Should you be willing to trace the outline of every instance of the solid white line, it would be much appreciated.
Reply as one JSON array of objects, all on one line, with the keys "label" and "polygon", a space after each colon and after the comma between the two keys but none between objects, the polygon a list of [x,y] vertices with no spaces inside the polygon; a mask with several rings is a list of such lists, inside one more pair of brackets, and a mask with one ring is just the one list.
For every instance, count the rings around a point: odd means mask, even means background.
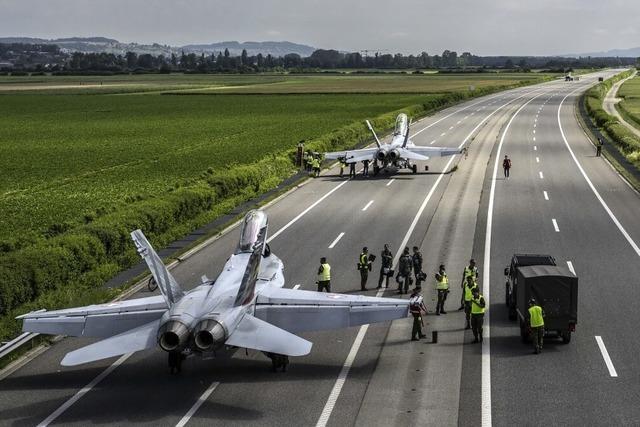
[{"label": "solid white line", "polygon": [[346,233],[342,232],[341,232],[336,238],[329,246],[328,248],[331,249],[335,247],[335,246],[344,235]]},{"label": "solid white line", "polygon": [[[520,111],[528,104],[535,99],[544,93],[540,93],[523,104],[513,115],[507,124],[501,138],[497,149],[492,176],[487,215],[484,252],[483,282],[486,286],[483,286],[484,298],[490,302],[490,268],[491,246],[493,215],[496,182],[499,162],[501,158],[501,150],[506,136],[511,124]],[[485,314],[484,338],[482,344],[481,367],[481,423],[482,427],[492,427],[491,399],[491,370],[490,347],[490,309]]]},{"label": "solid white line", "polygon": [[552,219],[552,221],[555,232],[559,232],[560,231],[557,223],[556,219]]},{"label": "solid white line", "polygon": [[134,353],[129,353],[122,356],[96,377],[87,385],[80,390],[42,422],[38,424],[38,427],[44,427],[50,424],[62,414],[71,406],[97,385],[114,370],[128,359]]},{"label": "solid white line", "polygon": [[539,163],[539,157],[536,157],[536,162]]},{"label": "solid white line", "polygon": [[213,382],[201,396],[187,413],[176,425],[176,427],[184,427],[190,419],[195,413],[199,408],[206,400],[219,384],[219,382]]},{"label": "solid white line", "polygon": [[563,130],[560,117],[561,106],[568,96],[580,89],[579,88],[566,95],[562,100],[559,105],[557,113],[557,118],[562,138],[570,154],[581,173],[591,189],[605,210],[637,255],[640,256],[640,248],[627,232],[601,196],[591,181],[576,157],[568,142]]},{"label": "solid white line", "polygon": [[616,377],[618,376],[614,366],[606,348],[601,337],[602,336],[595,336],[598,346],[601,352],[603,358],[608,369],[609,373],[611,377]]},{"label": "solid white line", "polygon": [[295,290],[299,289],[301,286],[301,284],[297,284],[291,289]]},{"label": "solid white line", "polygon": [[543,191],[543,193],[545,200],[549,200],[548,194],[547,191]]},{"label": "solid white line", "polygon": [[386,186],[390,186],[395,180],[395,178],[391,179],[386,185]]},{"label": "solid white line", "polygon": [[539,171],[539,175],[540,179],[544,179],[544,177],[542,171]]},{"label": "solid white line", "polygon": [[313,208],[322,202],[322,201],[349,181],[344,181],[338,185],[328,192],[323,196],[299,214],[267,239],[267,243],[271,242],[271,241],[277,237],[292,225],[296,222]]},{"label": "solid white line", "polygon": [[576,275],[576,273],[573,265],[571,261],[567,261],[567,265],[570,271],[575,275]]},{"label": "solid white line", "polygon": [[[347,358],[325,405],[316,426],[323,427],[327,424],[345,381],[353,360],[356,356],[365,334],[368,328],[368,325],[361,326]],[[403,249],[406,245],[431,197],[444,176],[444,173],[441,173],[423,201],[399,247]],[[466,137],[457,148],[462,148],[473,134],[494,114],[507,105],[535,91],[535,89],[511,100],[494,110],[483,119]],[[402,251],[397,250],[393,262],[393,266],[396,266]],[[457,155],[453,155],[445,166],[444,170],[447,171]],[[375,296],[380,297],[384,292],[384,288],[380,288]]]},{"label": "solid white line", "polygon": [[362,211],[366,211],[371,205],[374,201],[375,200],[370,200],[362,209]]},{"label": "solid white line", "polygon": [[535,146],[533,147],[534,151],[537,151],[537,146]]}]

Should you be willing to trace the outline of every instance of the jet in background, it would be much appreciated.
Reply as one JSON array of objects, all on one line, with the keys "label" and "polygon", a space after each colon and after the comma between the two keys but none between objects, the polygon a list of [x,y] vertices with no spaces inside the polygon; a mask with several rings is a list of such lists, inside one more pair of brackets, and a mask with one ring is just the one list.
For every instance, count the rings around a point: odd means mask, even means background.
[{"label": "jet in background", "polygon": [[278,355],[301,356],[310,353],[312,343],[296,335],[301,332],[334,329],[404,318],[408,313],[408,300],[381,298],[288,289],[284,288],[283,263],[270,250],[267,244],[267,215],[263,211],[253,210],[246,215],[242,224],[239,243],[234,253],[227,261],[216,281],[212,283],[203,276],[203,283],[190,291],[183,291],[139,229],[130,233],[139,253],[146,262],[161,291],[161,295],[105,304],[53,311],[35,312],[21,316],[24,331],[82,337],[102,338],[102,340],[66,354],[61,363],[66,366],[73,366],[158,346],[169,354],[169,360],[187,353],[209,357],[228,347],[241,347]]},{"label": "jet in background", "polygon": [[424,161],[434,156],[447,156],[462,153],[461,149],[454,148],[417,146],[409,139],[410,124],[406,114],[402,113],[397,116],[391,143],[381,143],[369,121],[365,120],[367,125],[374,137],[377,147],[324,153],[325,158],[343,160],[347,163],[355,163],[367,160],[372,161],[374,175],[378,174],[380,170],[407,168],[417,174],[417,165],[411,161],[420,160]]}]

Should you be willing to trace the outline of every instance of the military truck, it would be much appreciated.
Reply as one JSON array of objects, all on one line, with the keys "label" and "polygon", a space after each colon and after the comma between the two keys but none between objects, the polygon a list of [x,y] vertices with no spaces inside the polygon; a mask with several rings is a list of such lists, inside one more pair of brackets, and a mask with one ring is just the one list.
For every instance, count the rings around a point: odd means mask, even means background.
[{"label": "military truck", "polygon": [[577,305],[578,277],[568,269],[557,265],[554,257],[549,255],[533,254],[514,254],[510,266],[505,268],[504,273],[507,278],[505,296],[509,319],[513,321],[519,321],[521,335],[523,342],[527,342],[529,338],[528,303],[531,298],[535,298],[538,304],[542,307],[545,314],[545,336],[555,335],[561,338],[564,343],[569,343],[577,322]]}]

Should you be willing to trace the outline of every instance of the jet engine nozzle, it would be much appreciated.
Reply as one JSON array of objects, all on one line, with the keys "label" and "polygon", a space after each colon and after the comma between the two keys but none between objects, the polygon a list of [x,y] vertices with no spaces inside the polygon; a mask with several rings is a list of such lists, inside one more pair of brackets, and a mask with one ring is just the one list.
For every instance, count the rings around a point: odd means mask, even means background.
[{"label": "jet engine nozzle", "polygon": [[400,157],[400,153],[398,150],[394,149],[389,152],[389,156],[391,160],[396,160]]},{"label": "jet engine nozzle", "polygon": [[159,328],[157,338],[159,346],[164,350],[168,352],[183,348],[186,344],[189,337],[189,330],[187,326],[181,322],[173,320],[170,320],[165,323]]},{"label": "jet engine nozzle", "polygon": [[226,340],[227,336],[227,332],[222,323],[212,319],[205,319],[197,324],[194,330],[194,340],[195,346],[198,350],[203,352],[210,351],[221,346]]},{"label": "jet engine nozzle", "polygon": [[387,155],[386,150],[382,149],[379,149],[376,154],[376,156],[377,160],[382,161],[384,161]]}]

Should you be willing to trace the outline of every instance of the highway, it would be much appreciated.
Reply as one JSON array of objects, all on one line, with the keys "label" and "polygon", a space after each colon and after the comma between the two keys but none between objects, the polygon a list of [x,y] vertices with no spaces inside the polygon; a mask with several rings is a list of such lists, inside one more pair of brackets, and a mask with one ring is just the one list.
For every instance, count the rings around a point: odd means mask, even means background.
[{"label": "highway", "polygon": [[[418,121],[412,128],[412,140],[418,145],[469,146],[468,154],[429,160],[429,171],[348,180],[337,176],[337,169],[329,170],[268,206],[270,247],[284,262],[286,286],[313,290],[319,257],[326,256],[332,267],[332,291],[360,293],[356,260],[363,246],[378,256],[386,242],[396,254],[403,246],[421,246],[428,275],[424,296],[431,315],[426,316],[427,333],[438,329],[439,343],[409,341],[411,320],[302,335],[314,343],[310,356],[292,359],[287,373],[271,373],[269,360],[259,352],[241,350],[213,360],[187,359],[180,375],[169,375],[165,352],[154,350],[71,368],[58,365],[65,353],[89,343],[85,340],[66,338],[0,381],[0,425],[189,425],[333,426],[352,425],[441,425],[634,424],[640,420],[640,381],[634,358],[640,351],[634,332],[640,249],[639,197],[594,150],[574,117],[575,98],[601,76],[612,76],[615,70],[583,76],[579,82],[558,81],[507,91],[465,102]],[[580,279],[578,326],[570,345],[547,341],[542,355],[532,355],[532,347],[521,343],[517,325],[506,320],[503,270],[514,252],[552,253],[560,263],[570,262]],[[482,291],[490,303],[483,344],[471,344],[472,334],[464,329],[463,313],[458,312],[461,272],[471,256],[479,262]],[[234,228],[179,264],[172,272],[186,288],[197,285],[203,273],[214,279],[238,241],[238,228]],[[434,274],[440,263],[446,264],[452,286],[444,316],[435,316]],[[369,278],[367,295],[395,296],[393,281],[386,292],[376,291],[379,257]],[[507,153],[514,163],[510,180],[502,179],[501,160]]]}]

